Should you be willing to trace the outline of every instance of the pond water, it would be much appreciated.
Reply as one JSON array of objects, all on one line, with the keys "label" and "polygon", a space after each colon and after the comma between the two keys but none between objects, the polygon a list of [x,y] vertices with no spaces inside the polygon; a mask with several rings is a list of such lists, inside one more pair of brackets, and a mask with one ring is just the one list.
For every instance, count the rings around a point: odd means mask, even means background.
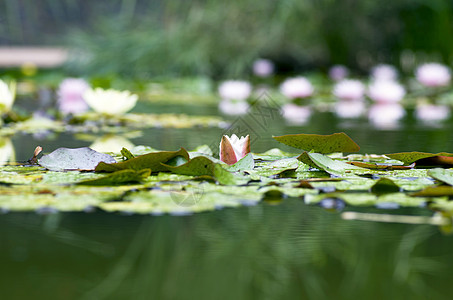
[{"label": "pond water", "polygon": [[[285,199],[278,203],[261,203],[255,206],[226,209],[178,217],[165,215],[161,216],[117,214],[101,212],[41,214],[35,213],[7,213],[0,216],[0,299],[281,299],[450,299],[453,288],[449,274],[453,264],[453,239],[434,226],[342,220],[340,212],[329,211],[319,206],[308,206],[300,199]],[[310,122],[302,126],[288,126],[280,116],[229,118],[239,129],[248,128],[258,139],[252,139],[252,152],[262,152],[275,147],[291,151],[272,139],[272,135],[296,133],[312,133],[327,134],[344,131],[361,146],[361,153],[388,153],[402,151],[452,152],[451,123],[440,127],[426,127],[409,118],[398,129],[380,130],[372,127],[366,120],[348,121],[339,120],[329,113],[318,113],[312,117]],[[142,134],[129,140],[136,145],[148,145],[158,149],[175,150],[181,146],[192,149],[201,144],[216,145],[226,129],[216,128],[202,128],[180,129],[157,128],[144,130]],[[36,145],[41,145],[49,152],[59,147],[76,147],[89,146],[93,141],[79,140],[72,134],[36,136],[18,134],[12,137],[18,161],[27,161]],[[401,208],[383,211],[376,208],[348,207],[349,211],[429,216],[433,213],[423,208]],[[187,112],[188,107],[157,104],[143,104],[137,109],[158,112]],[[205,106],[197,108],[192,106],[190,114],[217,114],[216,107]]]}]

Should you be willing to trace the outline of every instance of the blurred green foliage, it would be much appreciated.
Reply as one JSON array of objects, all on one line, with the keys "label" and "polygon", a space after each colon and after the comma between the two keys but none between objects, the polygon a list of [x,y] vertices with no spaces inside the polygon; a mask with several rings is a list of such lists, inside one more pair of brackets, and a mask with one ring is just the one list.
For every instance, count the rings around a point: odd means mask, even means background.
[{"label": "blurred green foliage", "polygon": [[215,78],[244,76],[250,72],[252,62],[259,57],[266,57],[276,61],[279,73],[293,73],[312,68],[324,68],[332,64],[341,63],[362,71],[379,62],[385,62],[400,65],[402,56],[414,53],[423,60],[432,59],[450,63],[453,57],[453,2],[441,0],[424,1],[418,0],[345,0],[341,1],[325,0],[294,0],[272,1],[245,0],[230,2],[216,0],[170,1],[118,0],[111,1],[53,0],[4,0],[0,7],[0,41],[10,44],[57,43],[67,42],[75,51],[75,59],[69,68],[75,73],[104,75],[116,74],[138,78],[174,75],[207,75]]}]

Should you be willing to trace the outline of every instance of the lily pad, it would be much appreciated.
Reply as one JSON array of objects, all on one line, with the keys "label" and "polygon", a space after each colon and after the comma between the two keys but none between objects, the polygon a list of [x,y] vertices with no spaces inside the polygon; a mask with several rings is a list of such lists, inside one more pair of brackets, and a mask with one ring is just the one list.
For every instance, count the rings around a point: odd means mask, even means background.
[{"label": "lily pad", "polygon": [[228,171],[234,172],[246,170],[253,170],[255,165],[252,153],[249,153],[233,165],[229,165],[225,166]]},{"label": "lily pad", "polygon": [[453,186],[453,170],[447,169],[436,168],[428,171],[428,175],[434,178],[435,179],[447,184],[451,186]]},{"label": "lily pad", "polygon": [[127,183],[140,183],[151,174],[151,169],[145,169],[138,171],[127,169],[126,170],[122,170],[114,172],[101,178],[83,181],[76,183],[80,185],[101,186],[114,186]]},{"label": "lily pad", "polygon": [[311,166],[318,168],[327,172],[331,174],[338,175],[344,175],[352,170],[365,170],[365,169],[351,165],[341,161],[331,159],[329,157],[319,153],[312,153],[304,152],[297,158],[302,162]]},{"label": "lily pad", "polygon": [[391,193],[396,193],[400,191],[400,187],[394,183],[391,179],[385,178],[381,178],[371,187],[371,191],[373,194],[380,195]]},{"label": "lily pad", "polygon": [[183,175],[200,176],[209,176],[216,179],[219,183],[226,184],[234,184],[235,182],[233,174],[222,168],[220,164],[215,163],[206,157],[202,156],[199,156],[192,159],[186,163],[182,165],[178,166],[172,166],[162,163],[162,165],[165,169],[174,173]]},{"label": "lily pad", "polygon": [[416,152],[404,152],[388,154],[385,155],[389,157],[400,161],[407,165],[408,165],[416,161],[418,166],[419,165],[419,161],[424,159],[438,157],[453,157],[453,153],[449,153],[443,152],[435,154],[431,153],[422,152],[418,152],[414,151]]},{"label": "lily pad", "polygon": [[77,148],[73,149],[67,148],[59,148],[48,155],[44,155],[41,159],[38,160],[39,165],[49,170],[54,171],[81,170],[86,171],[90,171],[94,170],[99,163],[114,163],[116,162],[114,158],[108,154],[100,153],[87,147]]},{"label": "lily pad", "polygon": [[164,167],[162,163],[168,162],[169,160],[178,156],[181,156],[187,160],[189,160],[189,155],[187,151],[182,147],[179,151],[170,151],[154,152],[135,157],[122,162],[116,163],[105,163],[101,162],[95,169],[96,172],[113,172],[121,170],[129,169],[138,171],[145,169],[150,169],[154,172],[167,171],[167,167]]},{"label": "lily pad", "polygon": [[279,136],[272,137],[279,142],[300,149],[307,151],[311,151],[323,154],[338,152],[356,152],[360,150],[360,148],[349,136],[342,132],[343,133],[336,133],[329,135],[305,134],[295,134]]}]

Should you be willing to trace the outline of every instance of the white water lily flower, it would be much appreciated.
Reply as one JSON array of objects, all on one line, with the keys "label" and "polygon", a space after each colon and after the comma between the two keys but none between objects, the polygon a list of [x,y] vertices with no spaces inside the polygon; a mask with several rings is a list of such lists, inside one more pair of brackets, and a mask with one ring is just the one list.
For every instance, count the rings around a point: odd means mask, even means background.
[{"label": "white water lily flower", "polygon": [[296,77],[287,79],[281,84],[280,89],[281,93],[286,97],[290,99],[303,98],[308,97],[312,95],[314,91],[313,87],[309,80],[304,77],[300,76],[301,77]]},{"label": "white water lily flower", "polygon": [[305,106],[297,105],[292,103],[288,103],[288,104],[283,105],[281,109],[282,116],[290,123],[296,125],[302,125],[306,123],[310,117],[312,113],[311,109],[309,106]]},{"label": "white water lily flower", "polygon": [[222,138],[220,145],[220,160],[230,165],[235,163],[247,155],[250,151],[250,139],[249,134],[245,137],[238,138],[235,133],[230,137],[225,134]]},{"label": "white water lily flower", "polygon": [[422,121],[429,123],[433,123],[442,121],[448,119],[450,116],[450,109],[448,106],[444,105],[440,105],[430,104],[425,103],[423,104],[418,104],[416,108],[415,113],[416,118]]},{"label": "white water lily flower", "polygon": [[250,83],[245,81],[235,80],[228,80],[230,81],[225,81],[220,84],[218,90],[219,94],[222,99],[233,100],[241,100],[239,101],[245,100],[249,97],[252,91],[252,87]]},{"label": "white water lily flower", "polygon": [[83,97],[84,93],[90,88],[89,84],[85,80],[78,78],[68,78],[62,81],[57,92],[58,98],[57,104],[60,111],[64,114],[70,114],[68,113],[77,114],[82,113],[90,109]]},{"label": "white water lily flower", "polygon": [[273,62],[267,59],[257,59],[253,64],[253,72],[256,76],[263,77],[267,77],[273,74],[274,70],[274,66]]},{"label": "white water lily flower", "polygon": [[371,99],[377,102],[382,103],[395,103],[401,101],[404,96],[405,96],[406,92],[403,86],[397,82],[393,81],[383,80],[379,80],[372,83],[371,84],[368,89],[368,94]]},{"label": "white water lily flower", "polygon": [[237,101],[225,99],[226,100],[222,100],[219,104],[219,109],[223,114],[228,115],[242,115],[246,114],[249,110],[250,106],[249,105],[246,101]]},{"label": "white water lily flower", "polygon": [[361,116],[365,113],[366,109],[366,107],[364,101],[360,100],[342,100],[337,102],[335,106],[335,113],[338,117],[348,119],[357,118]]},{"label": "white water lily flower", "polygon": [[437,63],[429,63],[421,65],[417,68],[416,73],[416,77],[419,82],[424,85],[430,87],[434,87],[445,86],[450,83],[451,77],[450,69],[444,65]]},{"label": "white water lily flower", "polygon": [[371,73],[371,78],[375,81],[382,80],[393,81],[397,80],[398,76],[398,72],[396,68],[394,66],[386,64],[380,64],[372,68]]},{"label": "white water lily flower", "polygon": [[334,86],[333,93],[336,97],[342,100],[359,100],[363,98],[365,91],[365,87],[363,83],[358,80],[352,80],[348,79],[350,80],[343,80],[339,82]]},{"label": "white water lily flower", "polygon": [[8,86],[4,81],[0,80],[0,113],[4,113],[10,111],[13,105],[15,98],[16,84],[15,82],[11,82]]},{"label": "white water lily flower", "polygon": [[83,96],[88,105],[96,112],[101,113],[112,115],[118,115],[123,114],[132,109],[135,105],[138,99],[138,95],[133,94],[129,91],[120,91],[112,89],[105,90],[101,88],[96,88],[95,90],[91,89],[85,92]]},{"label": "white water lily flower", "polygon": [[370,121],[375,127],[380,128],[386,129],[395,128],[398,124],[399,120],[404,117],[406,113],[403,107],[398,103],[377,103],[373,105],[369,109],[368,116]]}]

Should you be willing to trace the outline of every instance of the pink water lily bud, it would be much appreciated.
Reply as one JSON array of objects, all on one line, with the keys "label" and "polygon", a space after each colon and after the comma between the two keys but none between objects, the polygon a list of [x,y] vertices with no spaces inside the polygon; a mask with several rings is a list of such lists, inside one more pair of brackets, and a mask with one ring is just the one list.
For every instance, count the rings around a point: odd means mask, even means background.
[{"label": "pink water lily bud", "polygon": [[250,151],[250,139],[249,134],[245,137],[238,138],[234,133],[231,137],[224,135],[221,140],[220,147],[220,160],[230,165],[235,163],[247,155]]}]

